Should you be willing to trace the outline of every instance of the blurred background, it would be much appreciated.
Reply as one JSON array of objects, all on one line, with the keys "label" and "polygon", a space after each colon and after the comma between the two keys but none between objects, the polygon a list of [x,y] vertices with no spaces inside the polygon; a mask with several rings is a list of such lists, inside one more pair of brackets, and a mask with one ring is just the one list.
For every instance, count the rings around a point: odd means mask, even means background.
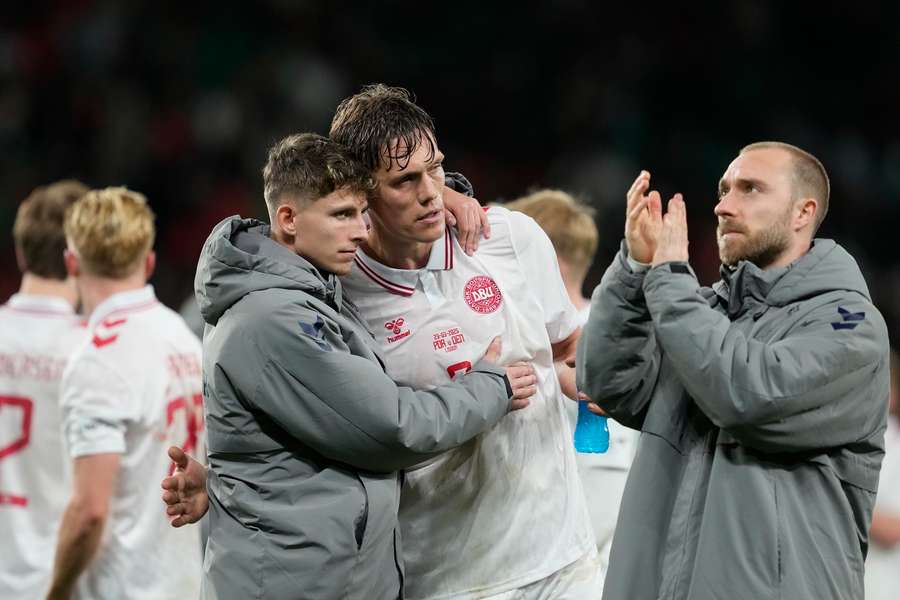
[{"label": "blurred background", "polygon": [[226,215],[264,216],[260,172],[268,146],[290,132],[326,132],[336,103],[369,82],[406,86],[433,116],[448,169],[466,173],[482,202],[510,200],[540,186],[570,190],[596,208],[602,243],[587,286],[594,286],[620,243],[625,192],[640,169],[647,168],[664,197],[684,192],[691,222],[691,260],[705,284],[717,278],[713,209],[718,179],[743,144],[771,138],[796,144],[820,157],[832,177],[832,208],[819,235],[836,238],[857,257],[895,339],[900,321],[900,255],[896,243],[900,221],[900,33],[898,4],[752,1],[651,4],[556,0],[553,4],[521,1],[509,8],[486,2],[422,3],[391,1],[360,3],[269,0],[238,4],[72,1],[5,4],[0,19],[0,301],[15,291],[18,283],[11,233],[16,206],[33,187],[62,178],[78,178],[92,186],[127,185],[146,194],[157,215],[159,268],[153,280],[161,300],[177,308],[190,294],[197,255],[210,227]]}]

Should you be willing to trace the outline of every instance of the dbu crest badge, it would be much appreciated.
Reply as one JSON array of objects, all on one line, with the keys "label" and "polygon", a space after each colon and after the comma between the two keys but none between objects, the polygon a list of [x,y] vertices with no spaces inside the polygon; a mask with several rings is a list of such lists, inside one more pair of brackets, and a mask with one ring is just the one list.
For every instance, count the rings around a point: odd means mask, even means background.
[{"label": "dbu crest badge", "polygon": [[464,288],[464,299],[467,305],[474,311],[482,314],[486,314],[494,312],[499,308],[502,300],[502,296],[498,286],[492,278],[485,276],[477,276],[470,279],[466,284]]}]

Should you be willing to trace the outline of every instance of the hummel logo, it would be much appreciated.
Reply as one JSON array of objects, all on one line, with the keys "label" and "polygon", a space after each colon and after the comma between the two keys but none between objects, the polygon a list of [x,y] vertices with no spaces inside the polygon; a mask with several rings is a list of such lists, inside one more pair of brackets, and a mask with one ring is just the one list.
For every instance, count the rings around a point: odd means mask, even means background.
[{"label": "hummel logo", "polygon": [[319,348],[325,351],[331,351],[331,348],[324,339],[324,334],[322,330],[325,324],[324,321],[320,315],[316,315],[316,321],[311,324],[306,323],[302,321],[298,322],[300,326],[302,333],[311,338],[312,338]]},{"label": "hummel logo", "polygon": [[857,312],[855,313],[847,310],[839,306],[837,309],[842,319],[842,321],[830,323],[834,330],[847,329],[852,330],[860,323],[858,322],[865,320],[865,312]]},{"label": "hummel logo", "polygon": [[395,335],[399,334],[405,322],[405,321],[401,316],[384,324],[384,327],[388,330],[392,331]]}]

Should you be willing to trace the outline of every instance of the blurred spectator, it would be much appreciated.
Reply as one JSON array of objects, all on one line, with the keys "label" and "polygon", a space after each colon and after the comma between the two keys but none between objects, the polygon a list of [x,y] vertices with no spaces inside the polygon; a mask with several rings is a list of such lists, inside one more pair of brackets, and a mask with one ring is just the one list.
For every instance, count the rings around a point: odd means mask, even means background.
[{"label": "blurred spectator", "polygon": [[883,462],[870,533],[871,540],[866,561],[866,600],[896,600],[900,591],[900,358],[895,350],[891,353],[891,386],[889,414],[885,439],[885,457]]},{"label": "blurred spectator", "polygon": [[[598,242],[598,232],[593,217],[593,211],[565,192],[554,190],[541,190],[506,204],[507,208],[525,213],[533,218],[548,235],[556,252],[562,278],[571,301],[578,311],[582,326],[587,320],[591,303],[583,294],[585,277],[594,259]],[[576,459],[604,571],[608,564],[609,552],[625,482],[635,453],[639,433],[625,427],[610,418],[608,422],[610,441],[609,451],[602,454],[576,453]],[[574,431],[577,420],[577,405],[575,401],[566,404],[571,426]],[[559,364],[562,379],[566,367]]]},{"label": "blurred spectator", "polygon": [[[526,3],[527,10],[510,12],[499,6],[479,5],[476,18],[446,19],[441,5],[422,5],[415,18],[436,24],[435,35],[413,41],[396,34],[405,16],[378,6],[266,0],[244,8],[225,7],[211,12],[201,4],[180,7],[177,17],[156,2],[58,1],[10,5],[0,26],[0,198],[21,198],[39,182],[70,175],[136,186],[155,198],[160,244],[156,286],[161,299],[173,306],[188,294],[204,233],[228,214],[263,215],[258,181],[259,158],[270,144],[290,131],[326,131],[335,103],[365,82],[388,80],[412,88],[441,116],[438,126],[445,149],[485,198],[509,197],[510,191],[533,185],[549,185],[590,195],[599,209],[602,256],[616,252],[619,193],[639,164],[678,174],[679,190],[692,199],[693,265],[704,283],[717,279],[716,248],[711,235],[699,235],[705,207],[713,207],[718,170],[745,139],[781,138],[814,150],[833,173],[835,198],[844,198],[822,235],[847,240],[866,230],[853,252],[862,264],[874,296],[890,323],[900,318],[897,278],[884,277],[897,263],[891,235],[900,221],[899,129],[893,116],[900,99],[900,79],[886,77],[900,58],[900,46],[889,44],[900,5],[861,9],[834,3],[817,10],[814,40],[788,33],[808,30],[808,11],[787,2],[735,0],[706,7],[661,6],[647,22],[635,6],[570,0],[555,4]],[[9,236],[15,205],[0,202],[0,298],[13,292],[18,284]],[[821,90],[829,90],[815,104],[782,90]],[[533,30],[537,22],[542,45],[518,32]],[[465,38],[448,59],[445,44]],[[590,288],[600,279],[596,267],[586,276]]]}]

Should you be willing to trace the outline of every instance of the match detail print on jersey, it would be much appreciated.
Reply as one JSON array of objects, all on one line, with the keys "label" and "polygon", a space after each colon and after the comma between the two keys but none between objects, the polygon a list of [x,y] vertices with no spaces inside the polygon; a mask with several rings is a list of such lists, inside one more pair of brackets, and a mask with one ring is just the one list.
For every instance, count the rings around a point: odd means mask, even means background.
[{"label": "match detail print on jersey", "polygon": [[464,288],[464,298],[467,305],[474,311],[482,314],[486,314],[494,312],[500,307],[502,300],[502,295],[495,281],[491,278],[483,275],[479,275],[470,279],[466,284]]}]

